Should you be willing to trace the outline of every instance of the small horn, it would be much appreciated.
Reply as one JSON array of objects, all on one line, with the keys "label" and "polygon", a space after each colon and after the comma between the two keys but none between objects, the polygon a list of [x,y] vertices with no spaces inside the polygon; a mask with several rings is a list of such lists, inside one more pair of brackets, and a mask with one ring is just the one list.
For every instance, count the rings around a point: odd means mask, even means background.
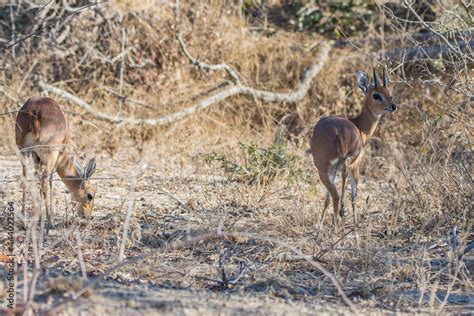
[{"label": "small horn", "polygon": [[383,79],[382,77],[383,81],[383,87],[387,87],[388,79],[386,75],[386,71],[385,67],[383,67],[383,71],[382,73]]},{"label": "small horn", "polygon": [[378,87],[378,81],[375,67],[373,67],[373,74],[374,86],[377,87]]}]

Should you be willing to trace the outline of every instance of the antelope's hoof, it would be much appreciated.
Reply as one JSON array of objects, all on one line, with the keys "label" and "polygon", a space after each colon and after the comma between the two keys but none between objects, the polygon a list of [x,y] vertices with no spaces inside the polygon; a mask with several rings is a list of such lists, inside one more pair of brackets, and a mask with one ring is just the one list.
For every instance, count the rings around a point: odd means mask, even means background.
[{"label": "antelope's hoof", "polygon": [[344,217],[345,213],[345,209],[344,205],[342,205],[339,211],[339,215],[342,219]]}]

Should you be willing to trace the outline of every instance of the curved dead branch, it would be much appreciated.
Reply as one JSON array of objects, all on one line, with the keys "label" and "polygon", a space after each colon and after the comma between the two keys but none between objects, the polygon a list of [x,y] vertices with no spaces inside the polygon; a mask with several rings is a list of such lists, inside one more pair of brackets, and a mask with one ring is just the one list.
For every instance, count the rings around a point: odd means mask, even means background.
[{"label": "curved dead branch", "polygon": [[179,33],[177,33],[176,38],[183,52],[190,62],[192,64],[200,68],[211,71],[222,71],[222,70],[226,71],[236,84],[240,84],[240,78],[235,69],[225,63],[221,64],[207,64],[200,61],[192,56]]},{"label": "curved dead branch", "polygon": [[76,104],[98,119],[112,123],[122,123],[132,125],[139,125],[160,126],[169,124],[184,118],[226,98],[239,93],[238,87],[236,86],[229,88],[201,101],[190,107],[172,114],[163,116],[158,118],[144,119],[140,119],[117,116],[112,115],[95,110],[93,107],[83,100],[66,91],[40,81],[37,83],[42,90],[55,94],[63,98]]},{"label": "curved dead branch", "polygon": [[177,39],[190,63],[206,70],[224,70],[233,78],[236,85],[241,90],[237,93],[254,97],[262,100],[266,102],[287,102],[291,103],[300,101],[307,93],[313,80],[319,72],[327,60],[331,49],[331,47],[328,42],[321,42],[320,50],[315,59],[307,71],[304,73],[303,78],[296,90],[285,93],[279,93],[256,89],[240,84],[240,79],[234,69],[227,64],[209,65],[199,61],[199,60],[191,55],[180,35],[178,33]]},{"label": "curved dead branch", "polygon": [[261,100],[265,102],[273,102],[292,103],[300,101],[307,93],[313,80],[321,70],[328,58],[331,47],[326,41],[322,43],[318,54],[308,70],[304,73],[303,78],[295,90],[285,93],[280,93],[256,89],[241,84],[240,78],[235,70],[227,64],[210,65],[202,62],[192,56],[183,41],[180,35],[176,35],[185,55],[192,64],[204,69],[213,71],[217,70],[226,71],[233,81],[234,85],[226,89],[196,103],[192,106],[171,114],[156,118],[144,119],[139,119],[112,115],[95,110],[90,104],[68,92],[39,80],[37,85],[43,90],[55,94],[76,104],[98,119],[113,123],[122,123],[132,125],[142,125],[157,126],[166,125],[175,122],[207,108],[214,104],[218,103],[229,97],[240,94],[250,96]]}]

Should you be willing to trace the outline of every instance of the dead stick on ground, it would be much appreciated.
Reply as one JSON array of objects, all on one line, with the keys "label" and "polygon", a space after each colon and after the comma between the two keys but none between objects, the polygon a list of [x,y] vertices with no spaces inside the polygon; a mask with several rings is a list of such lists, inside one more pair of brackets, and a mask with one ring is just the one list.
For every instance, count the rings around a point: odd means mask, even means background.
[{"label": "dead stick on ground", "polygon": [[57,95],[76,104],[98,119],[114,123],[122,123],[132,125],[142,125],[157,126],[166,125],[182,119],[201,111],[232,96],[241,94],[259,99],[266,102],[271,102],[292,103],[300,101],[307,94],[312,82],[328,59],[331,48],[327,42],[322,43],[319,52],[314,61],[305,73],[297,89],[286,93],[273,92],[262,90],[252,88],[241,84],[238,75],[234,69],[226,64],[211,65],[200,62],[190,54],[181,37],[178,34],[177,38],[186,56],[191,63],[203,69],[212,70],[225,70],[233,80],[234,85],[196,103],[192,106],[177,112],[157,118],[145,119],[140,119],[110,115],[96,110],[89,104],[85,101],[64,90],[38,80],[38,85],[41,89]]},{"label": "dead stick on ground", "polygon": [[80,233],[79,231],[75,231],[74,234],[77,244],[77,250],[78,258],[81,270],[82,276],[84,280],[87,280],[87,273],[83,257],[82,250],[82,243]]},{"label": "dead stick on ground", "polygon": [[140,174],[147,168],[147,165],[141,162],[139,167],[132,176],[131,181],[129,193],[129,198],[127,211],[126,216],[123,227],[122,241],[120,247],[118,259],[118,263],[123,262],[126,243],[127,242],[128,232],[131,216],[133,212],[135,201],[135,188],[137,183],[137,179]]},{"label": "dead stick on ground", "polygon": [[349,300],[336,278],[325,268],[319,263],[313,260],[310,256],[305,254],[295,247],[270,237],[244,232],[224,232],[220,233],[216,232],[212,232],[192,237],[188,237],[185,241],[172,242],[147,253],[130,258],[119,263],[111,267],[91,281],[82,288],[73,294],[70,299],[63,302],[56,306],[53,310],[54,312],[58,312],[63,305],[71,301],[77,300],[78,298],[88,290],[97,284],[104,278],[111,273],[127,265],[133,264],[159,253],[186,248],[194,245],[202,241],[227,238],[246,238],[264,241],[288,249],[320,271],[327,277],[328,277],[345,303],[349,306],[352,311],[356,313],[356,306]]}]

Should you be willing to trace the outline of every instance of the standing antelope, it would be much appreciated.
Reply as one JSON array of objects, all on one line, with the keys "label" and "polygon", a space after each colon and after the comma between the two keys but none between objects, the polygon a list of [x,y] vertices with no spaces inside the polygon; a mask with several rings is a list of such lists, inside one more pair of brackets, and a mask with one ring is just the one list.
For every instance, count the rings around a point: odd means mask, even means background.
[{"label": "standing antelope", "polygon": [[[315,165],[318,171],[320,179],[327,189],[324,207],[321,219],[321,224],[324,218],[325,212],[329,205],[331,196],[333,200],[334,218],[335,227],[338,221],[338,215],[344,217],[344,204],[343,200],[347,176],[348,172],[351,177],[351,184],[352,206],[355,226],[357,220],[355,203],[359,178],[359,168],[364,155],[364,147],[372,136],[383,113],[392,113],[397,110],[397,106],[392,100],[391,93],[387,87],[388,79],[384,68],[382,78],[383,86],[379,86],[376,71],[374,67],[373,72],[373,84],[369,84],[368,75],[362,71],[356,71],[357,86],[365,93],[365,98],[363,108],[357,117],[349,119],[343,117],[333,116],[323,118],[316,124],[311,141],[311,151]],[[340,197],[335,184],[336,174],[340,166],[342,166],[342,190]]]},{"label": "standing antelope", "polygon": [[[31,156],[41,183],[41,192],[44,198],[47,218],[51,225],[50,210],[51,206],[48,201],[48,176],[50,189],[52,190],[52,175],[55,169],[72,195],[73,199],[79,203],[78,214],[83,217],[90,218],[94,203],[95,190],[89,180],[96,167],[95,158],[91,159],[84,169],[75,157],[70,155],[67,146],[70,136],[70,132],[67,119],[57,102],[50,98],[29,98],[19,111],[16,118],[15,132],[17,145],[21,151],[22,159],[23,175],[26,176],[27,160]],[[25,211],[26,195],[26,188],[23,186],[23,212]]]}]

